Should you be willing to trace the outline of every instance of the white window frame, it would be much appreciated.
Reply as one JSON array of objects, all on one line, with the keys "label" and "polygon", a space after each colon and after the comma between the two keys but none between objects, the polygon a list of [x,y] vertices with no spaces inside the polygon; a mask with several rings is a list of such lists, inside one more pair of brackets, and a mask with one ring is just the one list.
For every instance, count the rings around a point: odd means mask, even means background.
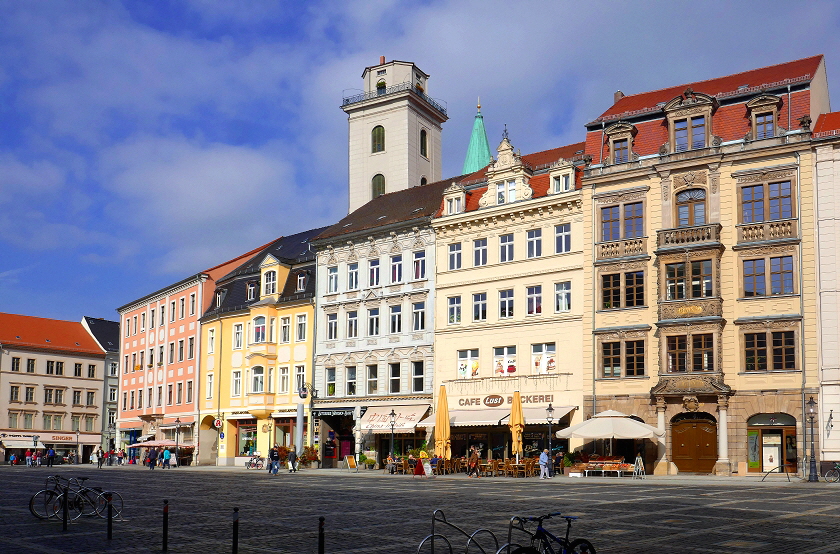
[{"label": "white window frame", "polygon": [[348,339],[358,337],[358,310],[352,310],[347,312],[347,335],[346,335]]},{"label": "white window frame", "polygon": [[380,286],[380,259],[368,259],[368,285],[371,287]]},{"label": "white window frame", "polygon": [[[327,397],[334,397],[337,395],[336,378],[336,367],[326,367],[325,370],[325,393]],[[332,393],[330,393],[330,385],[332,385]]]},{"label": "white window frame", "polygon": [[332,266],[327,268],[328,275],[327,290],[327,294],[338,293],[338,266]]},{"label": "white window frame", "polygon": [[300,292],[305,290],[306,286],[306,281],[307,275],[304,271],[297,274],[296,285],[296,292]]},{"label": "white window frame", "polygon": [[263,294],[266,295],[275,294],[277,289],[277,275],[276,271],[270,270],[272,271],[266,271],[264,275],[264,279]]},{"label": "white window frame", "polygon": [[412,331],[425,331],[425,300],[420,302],[414,302],[412,305]]},{"label": "white window frame", "polygon": [[555,226],[555,254],[567,253],[571,251],[571,223],[563,223]]},{"label": "white window frame", "polygon": [[283,366],[279,368],[279,385],[278,392],[284,394],[289,394],[290,378],[290,368],[287,366]]},{"label": "white window frame", "polygon": [[281,326],[280,343],[286,344],[291,342],[291,317],[281,317]]},{"label": "white window frame", "polygon": [[473,293],[472,298],[473,296],[473,316],[472,320],[475,322],[482,322],[487,320],[487,295],[485,291],[480,293]]},{"label": "white window frame", "polygon": [[214,373],[208,373],[206,377],[206,390],[205,399],[213,399],[213,389]]},{"label": "white window frame", "polygon": [[[358,395],[357,378],[357,366],[345,366],[345,396],[354,396]],[[351,384],[352,386],[352,392],[351,389]]]},{"label": "white window frame", "polygon": [[571,311],[571,281],[565,281],[561,282],[555,283],[555,313],[567,312]]},{"label": "white window frame", "polygon": [[402,260],[403,256],[401,254],[391,256],[390,261],[390,283],[392,284],[403,283],[403,267]]},{"label": "white window frame", "polygon": [[529,259],[541,257],[542,253],[542,229],[532,229],[527,231],[527,256]]},{"label": "white window frame", "polygon": [[455,243],[448,244],[448,268],[450,271],[460,269],[462,265],[462,247],[460,242]]},{"label": "white window frame", "polygon": [[264,367],[260,366],[256,366],[251,369],[251,393],[257,394],[261,394],[265,392],[265,371]]},{"label": "white window frame", "polygon": [[542,311],[542,286],[540,285],[526,286],[526,314],[529,316],[541,315]]},{"label": "white window frame", "polygon": [[231,397],[240,397],[242,394],[241,382],[242,372],[239,370],[235,370],[232,372],[231,383]]},{"label": "white window frame", "polygon": [[296,391],[300,392],[304,386],[306,382],[306,369],[305,365],[296,365],[294,379],[295,377],[295,385]]},{"label": "white window frame", "polygon": [[479,267],[487,265],[488,261],[488,238],[482,238],[473,240],[474,267]]},{"label": "white window frame", "polygon": [[402,305],[390,305],[389,308],[389,325],[390,333],[394,334],[402,332]]},{"label": "white window frame", "polygon": [[[255,343],[262,343],[266,342],[266,320],[265,316],[256,316],[252,321],[252,331],[253,329],[252,342]],[[262,320],[262,324],[258,323],[258,320]]]},{"label": "white window frame", "polygon": [[456,296],[447,297],[447,320],[449,325],[461,324],[461,295]]},{"label": "white window frame", "polygon": [[338,323],[337,319],[338,315],[337,313],[326,314],[327,340],[338,340]]},{"label": "white window frame", "polygon": [[347,286],[348,290],[357,290],[359,287],[359,264],[356,262],[348,264],[347,279],[348,281]]},{"label": "white window frame", "polygon": [[232,350],[241,350],[243,346],[243,325],[240,323],[238,323],[233,325],[233,335],[232,337],[233,343]]},{"label": "white window frame", "polygon": [[190,297],[190,308],[189,315],[193,316],[194,315],[196,314],[196,294],[191,292]]},{"label": "white window frame", "polygon": [[379,336],[380,332],[380,308],[369,308],[368,311],[368,323],[367,328],[368,336],[374,337],[375,336]]},{"label": "white window frame", "polygon": [[422,280],[426,279],[426,254],[425,250],[413,251],[413,280]]},{"label": "white window frame", "polygon": [[208,336],[207,343],[208,341],[207,350],[207,354],[213,354],[215,349],[215,329],[208,329]]},{"label": "white window frame", "polygon": [[571,173],[563,173],[565,174],[555,175],[552,179],[552,184],[553,192],[556,193],[567,192],[571,190]]},{"label": "white window frame", "polygon": [[303,342],[306,340],[307,332],[306,326],[307,326],[307,314],[298,314],[296,317],[296,342]]},{"label": "white window frame", "polygon": [[365,366],[366,384],[366,390],[368,395],[378,394],[379,391],[378,386],[378,364],[370,364]]},{"label": "white window frame", "polygon": [[[412,392],[417,393],[422,393],[425,389],[425,361],[411,361],[412,383]],[[418,380],[420,385],[418,388]]]},{"label": "white window frame", "polygon": [[507,233],[509,234],[500,235],[499,239],[500,243],[500,254],[499,259],[500,263],[505,263],[513,261],[514,257],[514,237],[513,233]]}]

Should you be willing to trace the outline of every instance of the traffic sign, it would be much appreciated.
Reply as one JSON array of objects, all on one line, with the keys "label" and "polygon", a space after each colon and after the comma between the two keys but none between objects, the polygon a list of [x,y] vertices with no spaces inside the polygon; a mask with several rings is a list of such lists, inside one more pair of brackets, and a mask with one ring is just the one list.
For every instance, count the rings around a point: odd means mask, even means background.
[{"label": "traffic sign", "polygon": [[225,434],[223,433],[225,432],[221,432],[219,436],[220,436],[220,439],[224,439]]},{"label": "traffic sign", "polygon": [[213,424],[215,428],[220,428],[222,427],[222,423],[221,419],[215,419]]}]

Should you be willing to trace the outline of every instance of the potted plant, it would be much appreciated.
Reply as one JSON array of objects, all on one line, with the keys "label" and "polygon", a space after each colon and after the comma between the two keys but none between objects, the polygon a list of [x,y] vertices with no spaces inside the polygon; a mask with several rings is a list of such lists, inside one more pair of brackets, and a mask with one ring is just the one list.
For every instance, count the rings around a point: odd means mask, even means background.
[{"label": "potted plant", "polygon": [[563,474],[568,475],[573,464],[573,460],[570,453],[566,453],[563,458]]}]

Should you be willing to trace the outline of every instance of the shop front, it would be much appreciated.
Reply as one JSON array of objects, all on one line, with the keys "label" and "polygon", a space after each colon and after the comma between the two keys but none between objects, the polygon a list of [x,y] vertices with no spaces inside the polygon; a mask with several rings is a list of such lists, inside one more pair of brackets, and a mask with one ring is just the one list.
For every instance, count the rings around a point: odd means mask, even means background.
[{"label": "shop front", "polygon": [[796,420],[792,415],[784,413],[762,413],[750,417],[747,422],[747,460],[748,472],[752,473],[769,472],[780,472],[797,473],[797,463]]},{"label": "shop front", "polygon": [[25,455],[26,451],[35,449],[44,452],[47,446],[40,440],[40,435],[32,435],[13,433],[9,434],[5,433],[0,436],[0,447],[2,447],[2,459],[3,463],[8,463],[11,455],[14,454],[16,458],[16,465],[25,465]]},{"label": "shop front", "polygon": [[391,449],[391,441],[392,429],[394,438],[393,455],[398,456],[408,456],[412,451],[421,447],[426,439],[426,428],[417,426],[428,416],[431,405],[426,403],[423,404],[395,405],[378,405],[368,407],[359,423],[361,450],[368,452],[376,450],[379,463],[386,458]]},{"label": "shop front", "polygon": [[355,450],[354,432],[356,407],[332,407],[330,408],[316,408],[312,409],[313,424],[316,430],[312,441],[321,448],[319,454],[322,467],[326,468],[339,467],[339,463],[345,456],[354,454]]}]

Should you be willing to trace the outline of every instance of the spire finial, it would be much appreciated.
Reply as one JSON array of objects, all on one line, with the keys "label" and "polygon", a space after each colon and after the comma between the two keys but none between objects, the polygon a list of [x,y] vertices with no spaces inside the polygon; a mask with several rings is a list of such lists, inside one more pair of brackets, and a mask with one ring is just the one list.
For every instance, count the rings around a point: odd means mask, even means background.
[{"label": "spire finial", "polygon": [[477,109],[480,113],[481,106],[480,101],[480,97],[478,97],[477,108]]},{"label": "spire finial", "polygon": [[508,132],[506,124],[504,124],[503,137],[503,139],[508,139]]}]

